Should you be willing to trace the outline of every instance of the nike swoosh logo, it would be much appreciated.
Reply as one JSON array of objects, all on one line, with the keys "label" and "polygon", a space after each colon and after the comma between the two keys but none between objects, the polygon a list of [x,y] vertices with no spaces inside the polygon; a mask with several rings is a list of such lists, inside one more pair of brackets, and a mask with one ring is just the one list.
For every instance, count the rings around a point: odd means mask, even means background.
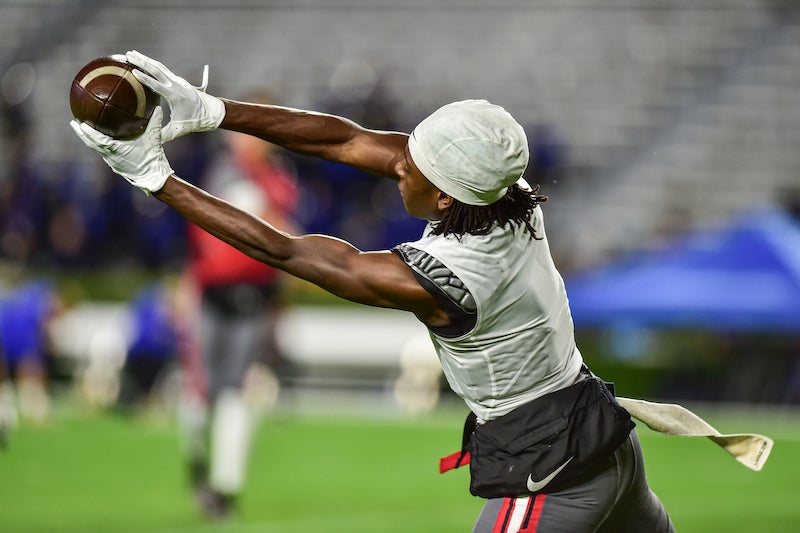
[{"label": "nike swoosh logo", "polygon": [[527,487],[530,492],[537,492],[541,490],[555,478],[567,465],[574,457],[571,457],[568,459],[554,471],[540,481],[534,481],[530,473],[527,480]]}]

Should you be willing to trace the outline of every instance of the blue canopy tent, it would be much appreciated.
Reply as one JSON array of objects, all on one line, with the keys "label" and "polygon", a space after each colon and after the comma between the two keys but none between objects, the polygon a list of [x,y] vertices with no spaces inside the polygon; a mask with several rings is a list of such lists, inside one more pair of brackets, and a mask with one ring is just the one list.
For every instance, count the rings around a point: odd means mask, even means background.
[{"label": "blue canopy tent", "polygon": [[726,226],[696,231],[657,249],[634,254],[612,264],[566,279],[566,285],[576,327],[601,327],[627,324],[655,328],[695,328],[736,331],[800,332],[800,224],[787,213],[777,208],[766,208],[741,213]]}]

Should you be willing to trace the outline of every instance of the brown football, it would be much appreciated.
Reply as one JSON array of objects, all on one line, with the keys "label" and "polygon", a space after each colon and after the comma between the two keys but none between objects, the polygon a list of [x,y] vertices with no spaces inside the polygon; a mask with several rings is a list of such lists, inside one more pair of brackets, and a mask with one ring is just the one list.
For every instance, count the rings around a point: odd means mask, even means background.
[{"label": "brown football", "polygon": [[70,107],[73,115],[78,121],[87,123],[105,134],[118,139],[132,139],[143,133],[155,108],[160,102],[159,95],[145,86],[130,73],[136,67],[126,62],[124,56],[116,55],[94,59],[81,68],[72,82],[70,92]]}]

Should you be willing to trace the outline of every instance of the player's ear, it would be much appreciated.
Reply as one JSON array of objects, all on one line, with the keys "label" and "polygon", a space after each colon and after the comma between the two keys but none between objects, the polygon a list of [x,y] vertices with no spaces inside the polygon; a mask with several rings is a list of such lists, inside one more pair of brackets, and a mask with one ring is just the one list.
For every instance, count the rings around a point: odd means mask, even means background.
[{"label": "player's ear", "polygon": [[452,205],[453,199],[452,197],[441,191],[438,192],[437,208],[441,211],[444,211]]}]

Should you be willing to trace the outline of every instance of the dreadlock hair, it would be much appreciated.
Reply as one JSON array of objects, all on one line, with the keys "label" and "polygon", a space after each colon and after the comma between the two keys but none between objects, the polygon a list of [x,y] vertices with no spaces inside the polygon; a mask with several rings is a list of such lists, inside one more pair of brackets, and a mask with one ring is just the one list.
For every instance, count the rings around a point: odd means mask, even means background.
[{"label": "dreadlock hair", "polygon": [[540,240],[530,222],[530,218],[533,211],[539,204],[547,201],[548,196],[538,194],[539,184],[532,189],[525,189],[514,183],[508,189],[505,195],[497,201],[491,204],[483,206],[469,205],[455,199],[432,229],[431,234],[444,236],[451,234],[459,237],[467,233],[478,235],[484,235],[490,232],[495,224],[511,228],[524,226],[527,231],[533,239]]}]

